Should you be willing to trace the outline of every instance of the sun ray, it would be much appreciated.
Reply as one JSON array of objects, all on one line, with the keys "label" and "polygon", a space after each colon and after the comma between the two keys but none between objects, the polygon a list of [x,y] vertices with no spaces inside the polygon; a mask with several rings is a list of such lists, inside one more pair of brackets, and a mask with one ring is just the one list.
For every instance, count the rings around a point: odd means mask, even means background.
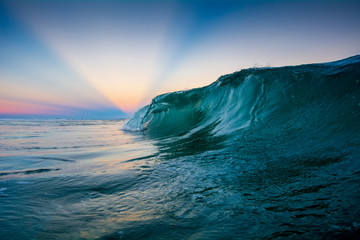
[{"label": "sun ray", "polygon": [[[150,80],[156,71],[156,66],[168,26],[168,21],[172,13],[173,5],[162,6],[162,11],[157,10],[153,7],[152,11],[142,11],[127,13],[127,5],[118,4],[98,9],[91,8],[84,10],[76,5],[68,12],[68,18],[57,18],[58,8],[46,6],[48,11],[42,11],[43,5],[38,6],[34,5],[24,8],[16,7],[16,15],[35,33],[54,50],[59,57],[68,63],[77,73],[111,102],[119,108],[127,112],[133,112],[138,106],[143,98]],[[68,21],[75,18],[78,20],[71,29],[67,28]],[[122,22],[132,22],[131,28]],[[144,37],[148,38],[146,44],[142,44]],[[110,11],[113,6],[117,11]]]}]

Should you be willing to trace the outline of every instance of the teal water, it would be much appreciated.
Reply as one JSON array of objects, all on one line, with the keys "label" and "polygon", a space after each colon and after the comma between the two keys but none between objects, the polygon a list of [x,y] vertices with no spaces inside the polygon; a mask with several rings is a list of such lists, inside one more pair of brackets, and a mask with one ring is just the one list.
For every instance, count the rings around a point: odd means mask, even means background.
[{"label": "teal water", "polygon": [[95,239],[115,235],[115,239],[119,239],[119,232],[135,223],[158,218],[151,204],[157,196],[151,196],[146,181],[156,163],[156,149],[151,141],[140,134],[125,134],[119,130],[124,122],[112,120],[106,121],[64,121],[60,120],[50,121],[14,121],[0,120],[1,129],[0,182],[0,239]]},{"label": "teal water", "polygon": [[214,83],[203,88],[157,96],[151,104],[141,109],[129,120],[50,120],[46,121],[0,120],[0,239],[359,239],[360,235],[360,82],[360,56],[336,62],[280,68],[248,69],[221,77]]}]

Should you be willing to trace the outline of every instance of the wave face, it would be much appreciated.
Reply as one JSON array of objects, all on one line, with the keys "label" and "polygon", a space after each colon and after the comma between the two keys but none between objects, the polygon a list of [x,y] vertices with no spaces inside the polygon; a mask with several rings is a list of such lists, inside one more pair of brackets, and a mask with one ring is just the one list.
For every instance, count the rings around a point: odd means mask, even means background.
[{"label": "wave face", "polygon": [[[170,198],[173,203],[168,209],[177,209],[180,215],[201,223],[205,235],[193,235],[199,238],[260,239],[360,239],[359,207],[360,191],[356,190],[360,187],[360,55],[343,60],[330,63],[272,68],[261,68],[249,69],[220,77],[217,81],[208,86],[187,91],[164,94],[155,98],[151,104],[139,110],[127,124],[125,128],[140,130],[145,139],[150,139],[158,149],[158,163],[171,178],[159,177],[164,183],[161,188],[166,190],[166,198],[177,192]],[[184,204],[178,199],[183,199],[190,204]]]},{"label": "wave face", "polygon": [[241,136],[245,130],[261,129],[261,131],[277,133],[277,132],[291,129],[303,132],[311,132],[315,134],[335,134],[339,132],[359,132],[359,128],[356,123],[360,117],[360,55],[343,60],[329,63],[273,68],[256,68],[244,70],[220,77],[217,81],[208,86],[192,90],[163,94],[153,99],[152,103],[139,110],[125,126],[126,130],[142,130],[154,137],[164,137],[175,136],[188,137],[198,132],[208,129],[207,132],[215,136]]}]

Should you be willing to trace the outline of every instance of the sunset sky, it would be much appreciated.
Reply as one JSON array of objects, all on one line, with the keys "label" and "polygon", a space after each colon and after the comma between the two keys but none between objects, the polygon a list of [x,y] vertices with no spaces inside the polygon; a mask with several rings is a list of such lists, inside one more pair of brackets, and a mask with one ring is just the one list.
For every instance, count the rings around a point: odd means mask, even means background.
[{"label": "sunset sky", "polygon": [[164,1],[95,1],[17,1],[0,1],[0,117],[27,117],[42,116],[76,118],[118,118],[130,115],[140,107],[148,103],[158,94],[204,86],[216,80],[219,76],[253,66],[278,66],[330,61],[360,54],[360,1],[285,0],[253,1]]}]

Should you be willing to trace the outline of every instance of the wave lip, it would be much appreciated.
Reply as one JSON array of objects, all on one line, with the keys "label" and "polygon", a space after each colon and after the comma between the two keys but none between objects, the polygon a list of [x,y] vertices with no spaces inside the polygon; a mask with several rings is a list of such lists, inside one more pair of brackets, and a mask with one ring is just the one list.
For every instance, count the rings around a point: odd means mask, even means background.
[{"label": "wave lip", "polygon": [[[140,109],[124,126],[124,130],[148,132],[150,136],[179,136],[188,135],[201,130],[211,128],[212,135],[225,135],[232,134],[240,130],[263,126],[275,128],[290,123],[299,128],[308,126],[310,121],[317,122],[322,121],[321,127],[328,127],[337,125],[341,122],[333,123],[337,120],[349,125],[359,115],[360,97],[360,55],[352,57],[334,62],[272,68],[252,68],[222,76],[215,82],[205,87],[184,91],[169,93],[155,97],[150,104]],[[304,119],[304,115],[313,120]]]}]

